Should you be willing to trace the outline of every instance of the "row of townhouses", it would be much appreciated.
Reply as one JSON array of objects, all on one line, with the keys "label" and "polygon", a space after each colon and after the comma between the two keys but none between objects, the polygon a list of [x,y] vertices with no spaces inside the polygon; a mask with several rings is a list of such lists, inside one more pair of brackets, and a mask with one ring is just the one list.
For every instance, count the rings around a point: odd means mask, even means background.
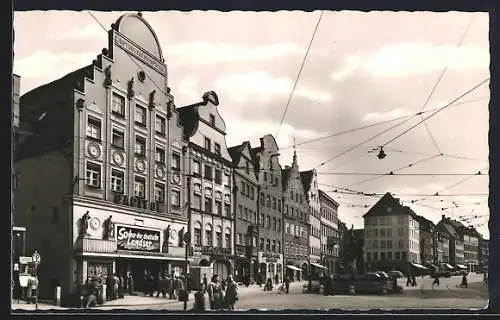
[{"label": "row of townhouses", "polygon": [[334,272],[339,250],[338,203],[319,189],[315,170],[300,172],[295,152],[291,165],[282,167],[279,162],[279,148],[273,136],[267,135],[260,139],[260,146],[252,147],[248,141],[229,148],[226,144],[226,126],[218,111],[219,99],[214,91],[205,92],[200,101],[186,106],[176,106],[169,85],[168,68],[155,32],[140,14],[125,14],[114,23],[108,33],[109,43],[91,64],[50,83],[31,90],[20,98],[19,107],[20,122],[28,134],[16,140],[14,224],[28,230],[20,245],[27,252],[37,250],[43,258],[39,268],[41,297],[50,297],[53,284],[59,283],[63,296],[73,293],[91,277],[105,278],[110,273],[132,274],[139,287],[146,270],[154,275],[186,272],[186,254],[189,266],[208,266],[224,278],[231,272],[241,281],[247,275],[251,280],[278,276],[305,277],[313,273]]},{"label": "row of townhouses", "polygon": [[364,260],[364,265],[367,271],[386,270],[394,269],[408,271],[412,269],[422,269],[426,268],[430,270],[441,269],[464,269],[473,272],[488,265],[488,241],[483,239],[474,227],[465,227],[461,222],[442,216],[440,221],[436,224],[425,218],[416,214],[413,210],[406,206],[402,205],[399,199],[393,197],[390,193],[386,193],[364,216],[363,249],[360,258]]}]

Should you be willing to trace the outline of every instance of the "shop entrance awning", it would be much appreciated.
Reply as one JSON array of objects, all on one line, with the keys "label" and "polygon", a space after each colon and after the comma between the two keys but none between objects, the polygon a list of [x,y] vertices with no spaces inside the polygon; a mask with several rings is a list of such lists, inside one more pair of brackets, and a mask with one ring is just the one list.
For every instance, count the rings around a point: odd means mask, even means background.
[{"label": "shop entrance awning", "polygon": [[410,264],[417,268],[424,269],[428,269],[422,265],[416,263],[412,263]]},{"label": "shop entrance awning", "polygon": [[328,269],[328,268],[322,265],[314,263],[311,262],[310,264],[315,267],[324,269]]},{"label": "shop entrance awning", "polygon": [[457,264],[457,268],[462,269],[467,269],[467,267],[463,265],[459,264]]},{"label": "shop entrance awning", "polygon": [[296,267],[291,265],[287,265],[287,268],[289,268],[293,270],[300,271],[302,271],[302,269]]},{"label": "shop entrance awning", "polygon": [[449,264],[447,263],[442,264],[447,268],[451,270],[452,269],[454,268]]}]

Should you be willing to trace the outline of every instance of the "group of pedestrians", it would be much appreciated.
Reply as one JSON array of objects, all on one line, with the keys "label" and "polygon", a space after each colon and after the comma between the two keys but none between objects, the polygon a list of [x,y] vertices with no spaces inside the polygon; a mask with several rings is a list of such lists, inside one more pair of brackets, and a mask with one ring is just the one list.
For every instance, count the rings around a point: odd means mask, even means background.
[{"label": "group of pedestrians", "polygon": [[214,274],[209,284],[205,274],[203,278],[203,288],[195,305],[195,310],[205,310],[204,301],[198,300],[204,297],[205,292],[208,296],[209,306],[211,310],[234,310],[236,302],[238,301],[238,286],[231,274],[226,279],[221,281],[220,275]]},{"label": "group of pedestrians", "polygon": [[148,271],[145,271],[144,282],[145,286],[143,291],[145,296],[153,297],[156,291],[156,297],[160,297],[160,293],[164,298],[173,299],[178,299],[183,302],[187,295],[186,289],[184,283],[184,275],[171,275],[164,273],[157,279]]}]

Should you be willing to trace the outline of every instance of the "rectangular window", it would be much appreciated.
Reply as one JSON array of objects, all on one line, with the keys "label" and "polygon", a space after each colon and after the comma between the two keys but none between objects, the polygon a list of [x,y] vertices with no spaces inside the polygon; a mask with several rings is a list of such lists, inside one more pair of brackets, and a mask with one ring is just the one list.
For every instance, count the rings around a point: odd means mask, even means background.
[{"label": "rectangular window", "polygon": [[145,188],[146,184],[145,183],[145,179],[141,177],[135,177],[134,184],[134,196],[140,198],[145,198]]},{"label": "rectangular window", "polygon": [[276,231],[277,229],[277,220],[274,216],[273,218],[273,230]]},{"label": "rectangular window", "polygon": [[402,252],[401,253],[401,259],[405,261],[407,260],[407,253],[408,252],[404,251]]},{"label": "rectangular window", "polygon": [[116,93],[113,93],[112,100],[112,113],[120,116],[123,117],[125,116],[125,98],[122,96]]},{"label": "rectangular window", "polygon": [[395,260],[400,260],[401,258],[401,253],[399,252],[395,252]]},{"label": "rectangular window", "polygon": [[138,136],[136,136],[135,151],[135,153],[136,155],[145,156],[146,152],[146,139],[142,137]]},{"label": "rectangular window", "polygon": [[215,183],[220,185],[221,183],[222,185],[222,171],[218,169],[215,169]]},{"label": "rectangular window", "polygon": [[229,233],[225,233],[224,236],[225,243],[224,246],[226,248],[230,248],[231,246],[231,240],[230,235]]},{"label": "rectangular window", "polygon": [[385,237],[385,229],[381,228],[383,229],[380,229],[380,235],[381,237]]},{"label": "rectangular window", "polygon": [[180,154],[174,152],[173,154],[172,152],[172,159],[171,168],[174,170],[179,171],[181,167],[181,161]]},{"label": "rectangular window", "polygon": [[277,231],[280,232],[281,232],[281,219],[278,219],[277,222]]},{"label": "rectangular window", "polygon": [[215,117],[212,113],[211,115],[210,113],[209,118],[210,125],[215,126]]},{"label": "rectangular window", "polygon": [[216,212],[218,215],[222,215],[222,202],[218,200],[215,201],[216,208]]},{"label": "rectangular window", "polygon": [[86,184],[91,187],[100,188],[101,184],[101,165],[89,162],[88,162],[86,166]]},{"label": "rectangular window", "polygon": [[242,205],[239,205],[238,208],[238,217],[241,218],[243,217],[243,209]]},{"label": "rectangular window", "polygon": [[111,190],[118,193],[123,193],[124,189],[123,190],[124,180],[124,173],[121,171],[117,171],[119,170],[112,169],[111,176]]},{"label": "rectangular window", "polygon": [[92,117],[89,116],[88,120],[87,129],[87,137],[89,137],[97,140],[101,140],[101,120],[96,118]]},{"label": "rectangular window", "polygon": [[386,233],[388,237],[392,237],[392,229],[387,229],[387,232]]},{"label": "rectangular window", "polygon": [[165,152],[164,148],[160,147],[157,146],[155,152],[155,160],[156,162],[164,164],[165,162]]},{"label": "rectangular window", "polygon": [[212,199],[207,197],[205,197],[205,204],[204,209],[206,212],[210,212],[211,214],[212,210]]},{"label": "rectangular window", "polygon": [[210,180],[212,180],[212,167],[208,165],[205,165],[204,168],[204,178]]},{"label": "rectangular window", "polygon": [[181,203],[180,198],[180,191],[178,190],[171,190],[171,202],[172,206],[176,207],[180,207]]},{"label": "rectangular window", "polygon": [[257,212],[254,211],[253,214],[253,223],[257,224],[258,223],[257,218]]},{"label": "rectangular window", "polygon": [[380,243],[380,245],[381,249],[385,249],[386,247],[386,241],[385,240],[381,240]]},{"label": "rectangular window", "polygon": [[213,237],[212,239],[213,235],[211,228],[210,230],[205,230],[205,238],[207,246],[213,246]]},{"label": "rectangular window", "polygon": [[216,232],[216,243],[217,247],[222,248],[222,233],[220,232]]},{"label": "rectangular window", "polygon": [[264,221],[265,223],[264,219],[264,215],[262,212],[260,215],[260,224],[263,228],[264,226]]},{"label": "rectangular window", "polygon": [[403,237],[404,233],[404,229],[402,228],[398,228],[398,235],[399,237]]},{"label": "rectangular window", "polygon": [[260,238],[259,241],[259,248],[260,250],[264,250],[264,238]]},{"label": "rectangular window", "polygon": [[201,210],[202,209],[201,206],[201,196],[197,194],[194,194],[193,197],[193,203],[192,207],[195,209]]},{"label": "rectangular window", "polygon": [[205,137],[204,141],[204,145],[206,150],[211,151],[211,141],[210,139]]},{"label": "rectangular window", "polygon": [[214,153],[219,156],[221,155],[221,148],[220,144],[216,143],[214,143]]},{"label": "rectangular window", "polygon": [[224,181],[223,181],[226,186],[230,186],[230,175],[228,174],[224,174]]},{"label": "rectangular window", "polygon": [[199,228],[194,228],[194,244],[198,246],[201,246],[202,242],[201,244],[201,229]]},{"label": "rectangular window", "polygon": [[270,239],[266,239],[266,251],[270,251],[271,250],[271,246]]},{"label": "rectangular window", "polygon": [[154,199],[155,201],[160,203],[164,203],[165,195],[165,185],[161,183],[156,182],[155,185],[154,195]]},{"label": "rectangular window", "polygon": [[193,170],[192,174],[196,176],[196,175],[201,176],[201,166],[199,161],[193,160]]},{"label": "rectangular window", "polygon": [[277,241],[277,252],[280,253],[281,253],[281,242],[279,241]]},{"label": "rectangular window", "polygon": [[393,241],[391,240],[387,240],[387,247],[388,249],[392,249],[393,243]]},{"label": "rectangular window", "polygon": [[135,122],[138,124],[145,126],[146,124],[146,108],[142,107],[143,106],[136,105],[135,112]]},{"label": "rectangular window", "polygon": [[404,241],[405,240],[402,239],[398,240],[398,248],[404,248]]},{"label": "rectangular window", "polygon": [[276,252],[276,240],[272,240],[272,244],[271,249],[272,252]]},{"label": "rectangular window", "polygon": [[378,253],[377,252],[373,252],[373,260],[376,261],[378,260]]},{"label": "rectangular window", "polygon": [[385,260],[385,252],[381,252],[380,256],[381,260]]},{"label": "rectangular window", "polygon": [[270,216],[267,216],[266,223],[268,229],[272,228],[271,227],[271,220]]},{"label": "rectangular window", "polygon": [[366,257],[367,257],[367,261],[371,261],[371,253],[369,252],[367,252]]},{"label": "rectangular window", "polygon": [[275,211],[277,207],[277,200],[274,196],[272,199],[272,207]]},{"label": "rectangular window", "polygon": [[248,208],[245,207],[244,210],[244,219],[247,220],[248,220],[249,216],[248,212]]},{"label": "rectangular window", "polygon": [[124,149],[125,145],[124,140],[125,142],[124,135],[124,131],[120,129],[116,128],[113,128],[112,131],[112,145],[119,148]]},{"label": "rectangular window", "polygon": [[237,233],[236,242],[237,245],[242,245],[242,238],[243,240],[242,235],[241,233]]},{"label": "rectangular window", "polygon": [[166,119],[158,115],[156,115],[155,122],[155,129],[156,133],[161,135],[164,136],[166,132]]},{"label": "rectangular window", "polygon": [[225,203],[224,205],[225,215],[227,217],[231,217],[231,205],[229,203]]}]

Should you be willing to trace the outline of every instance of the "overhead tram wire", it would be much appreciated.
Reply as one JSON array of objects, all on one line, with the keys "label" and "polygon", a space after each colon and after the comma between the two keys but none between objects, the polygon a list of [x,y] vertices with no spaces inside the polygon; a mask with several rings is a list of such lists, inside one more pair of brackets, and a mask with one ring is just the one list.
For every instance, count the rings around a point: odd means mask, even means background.
[{"label": "overhead tram wire", "polygon": [[343,155],[361,146],[367,142],[371,141],[389,131],[409,121],[418,115],[413,115],[397,123],[389,128],[384,130],[383,131],[368,139],[364,140],[363,141],[344,151],[329,159],[315,167],[315,169],[316,169],[332,161],[337,159]]},{"label": "overhead tram wire", "polygon": [[[374,176],[378,176],[376,177],[385,176],[466,176],[477,175],[477,173],[472,173],[474,174],[468,173],[395,173],[391,171],[392,172],[384,173],[379,173],[357,172],[319,172],[316,174],[333,175],[353,175]],[[488,173],[481,173],[481,175],[485,175]]]},{"label": "overhead tram wire", "polygon": [[[423,111],[432,97],[434,93],[441,81],[448,68],[449,64],[449,60],[446,65],[440,74],[438,78],[426,99],[421,109],[421,111]],[[437,143],[428,125],[428,123],[424,121],[424,124],[427,131],[432,141],[438,152],[438,153],[442,153],[442,152]],[[456,47],[456,49],[458,49],[462,43],[475,17],[474,15],[473,15],[461,37]],[[423,118],[423,115],[420,116]]]},{"label": "overhead tram wire", "polygon": [[319,26],[324,14],[324,10],[321,10],[320,15],[317,22],[311,38],[309,43],[305,54],[301,64],[296,78],[290,94],[283,113],[279,124],[278,127],[275,137],[277,140],[282,125],[283,123],[292,98],[296,87],[300,78],[301,74],[309,53],[311,47]]},{"label": "overhead tram wire", "polygon": [[434,112],[420,121],[416,124],[412,126],[388,141],[381,146],[384,147],[393,142],[416,127],[437,114],[447,108],[455,102],[477,89],[490,80],[490,76],[488,78],[482,81],[458,97],[456,98],[451,102],[440,108],[439,108]]},{"label": "overhead tram wire", "polygon": [[[434,155],[409,164],[405,166],[396,169],[392,172],[396,171],[399,171],[408,168],[413,167],[418,164],[431,160],[442,155],[441,152],[440,154]],[[376,177],[365,179],[354,183],[347,186],[348,187],[350,187],[362,184],[368,182],[376,180],[381,178],[385,176],[387,174],[383,174]]]},{"label": "overhead tram wire", "polygon": [[[368,125],[346,130],[342,131],[329,135],[323,137],[306,140],[295,145],[298,146],[315,142],[342,135],[365,129],[384,124],[389,123],[414,116],[414,115],[406,115],[402,116],[388,120],[381,121]],[[479,101],[488,97],[481,97],[479,98],[473,99],[461,102],[457,102],[452,104],[454,106],[462,105]],[[423,114],[432,112],[437,110],[440,108],[436,108],[418,112],[415,115],[416,116]],[[280,150],[292,149],[295,146],[290,145],[285,147],[281,147]]]}]

